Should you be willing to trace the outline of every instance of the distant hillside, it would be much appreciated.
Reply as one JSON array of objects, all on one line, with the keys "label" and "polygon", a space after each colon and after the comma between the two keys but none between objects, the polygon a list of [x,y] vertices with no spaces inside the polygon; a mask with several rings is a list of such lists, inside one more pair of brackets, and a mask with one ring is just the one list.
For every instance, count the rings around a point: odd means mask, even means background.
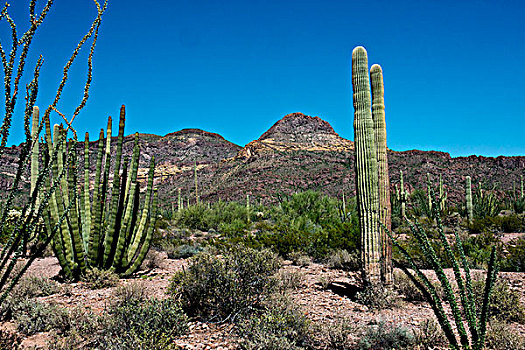
[{"label": "distant hillside", "polygon": [[[140,134],[141,145],[140,176],[146,176],[149,159],[154,155],[156,160],[155,184],[159,189],[160,201],[164,205],[177,202],[177,192],[180,187],[185,198],[195,202],[193,167],[197,162],[199,189],[199,195],[203,201],[230,200],[244,200],[246,193],[268,202],[276,201],[278,195],[313,189],[339,198],[344,190],[347,195],[354,195],[354,165],[353,142],[340,137],[326,120],[294,112],[282,118],[259,138],[241,147],[226,140],[220,135],[196,129],[186,129],[163,136]],[[456,203],[464,200],[464,176],[471,175],[474,184],[482,181],[484,185],[502,190],[512,189],[514,182],[519,183],[520,175],[525,174],[525,157],[499,157],[495,158],[476,156],[451,158],[449,153],[413,150],[401,152],[389,151],[389,166],[392,186],[399,182],[399,171],[403,170],[406,184],[412,188],[426,188],[426,174],[430,173],[435,181],[442,175],[450,199]],[[6,190],[16,168],[13,165],[20,147],[7,148],[0,162],[0,188]],[[133,145],[133,136],[126,136],[124,146],[124,154],[130,156]],[[92,141],[90,145],[90,158],[94,173],[96,142]],[[21,191],[27,193],[27,184]]]}]

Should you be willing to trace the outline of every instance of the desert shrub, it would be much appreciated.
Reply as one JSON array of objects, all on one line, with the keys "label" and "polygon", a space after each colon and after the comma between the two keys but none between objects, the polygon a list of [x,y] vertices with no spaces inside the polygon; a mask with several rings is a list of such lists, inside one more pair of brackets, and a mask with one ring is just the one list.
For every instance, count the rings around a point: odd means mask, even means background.
[{"label": "desert shrub", "polygon": [[510,233],[519,232],[523,232],[525,228],[525,224],[523,218],[517,215],[498,215],[494,216],[486,216],[479,218],[475,218],[471,224],[469,224],[469,229],[471,233],[499,232]]},{"label": "desert shrub", "polygon": [[480,234],[475,236],[470,236],[463,240],[463,246],[465,254],[468,260],[474,268],[486,268],[490,257],[492,247],[497,247],[498,251],[500,251],[502,247],[501,241],[491,232],[484,232]]},{"label": "desert shrub", "polygon": [[279,270],[274,276],[277,282],[278,290],[285,291],[291,289],[296,289],[300,288],[303,284],[304,280],[304,274],[299,271],[293,271]]},{"label": "desert shrub", "polygon": [[361,291],[356,294],[356,301],[361,304],[366,306],[373,310],[380,310],[397,306],[399,302],[399,297],[391,290],[387,288],[380,284],[372,284],[367,286]]},{"label": "desert shrub", "polygon": [[346,271],[358,271],[360,268],[360,255],[359,251],[355,250],[350,252],[344,249],[335,249],[332,254],[329,255],[327,262],[328,267],[334,269],[338,269]]},{"label": "desert shrub", "polygon": [[112,293],[112,298],[116,303],[121,304],[131,303],[132,302],[137,301],[139,302],[145,300],[147,296],[146,287],[144,283],[140,282],[132,282],[124,285],[118,286]]},{"label": "desert shrub", "polygon": [[45,304],[36,300],[30,299],[25,299],[14,306],[12,311],[13,317],[17,324],[17,328],[22,334],[31,335],[43,331],[47,331],[52,329],[62,331],[66,330],[69,326],[68,317],[68,313],[66,310],[51,304]]},{"label": "desert shrub", "polygon": [[141,265],[140,269],[145,270],[151,270],[157,268],[162,268],[164,265],[165,260],[166,256],[160,252],[155,250],[156,249],[150,249],[147,253],[145,258]]},{"label": "desert shrub", "polygon": [[[520,297],[518,292],[510,290],[508,284],[505,280],[500,279],[495,282],[490,304],[489,313],[490,316],[501,321],[525,323],[525,306],[520,301]],[[481,305],[483,298],[485,285],[485,281],[473,281],[473,290],[477,301],[477,305]],[[477,313],[481,313],[480,307]]]},{"label": "desert shrub", "polygon": [[414,330],[413,334],[414,338],[414,343],[421,347],[417,349],[427,349],[446,348],[448,343],[448,342],[442,330],[438,324],[432,319],[427,319],[420,323],[418,328]]},{"label": "desert shrub", "polygon": [[427,301],[422,293],[414,284],[408,277],[406,274],[396,271],[394,274],[394,286],[398,292],[404,296],[406,300],[411,301]]},{"label": "desert shrub", "polygon": [[293,264],[297,266],[304,267],[311,265],[313,261],[312,261],[311,257],[310,257],[303,252],[299,251],[294,251],[289,254],[288,257],[292,262]]},{"label": "desert shrub", "polygon": [[310,341],[309,323],[303,313],[298,309],[284,296],[279,294],[274,294],[263,306],[262,310],[252,313],[243,319],[238,325],[237,330],[240,340],[238,344],[240,349],[249,350],[263,349],[270,350],[278,350],[287,349],[291,350],[310,349]]},{"label": "desert shrub", "polygon": [[268,250],[257,250],[240,245],[221,249],[219,257],[209,252],[204,252],[192,258],[187,268],[175,274],[172,279],[169,288],[169,293],[181,301],[183,309],[191,316],[197,316],[222,320],[246,310],[260,305],[264,293],[275,288],[275,280],[271,278],[280,266],[280,262],[273,253]]},{"label": "desert shrub", "polygon": [[315,331],[319,336],[321,342],[325,345],[327,349],[336,350],[349,350],[355,348],[352,336],[356,330],[354,325],[348,320],[344,318],[337,318],[334,322],[317,324]]},{"label": "desert shrub", "polygon": [[358,348],[362,350],[404,349],[414,344],[414,336],[406,328],[394,326],[387,326],[384,322],[380,322],[377,326],[373,326],[369,327],[359,340]]},{"label": "desert shrub", "polygon": [[105,270],[94,267],[90,269],[86,270],[85,274],[81,276],[81,279],[89,289],[98,289],[112,287],[117,285],[119,281],[118,275],[113,272],[109,270]]},{"label": "desert shrub", "polygon": [[197,229],[202,231],[206,231],[213,229],[221,232],[223,230],[229,231],[225,225],[233,225],[231,232],[240,232],[249,227],[245,203],[229,202],[224,202],[220,201],[212,204],[210,208],[201,203],[184,208],[181,212],[177,214],[177,218],[176,222],[179,226],[191,229]]},{"label": "desert shrub", "polygon": [[59,292],[61,288],[59,283],[48,278],[39,277],[37,276],[29,275],[21,278],[16,286],[11,293],[12,296],[21,297],[31,298],[44,296],[48,296]]},{"label": "desert shrub", "polygon": [[171,299],[160,300],[156,299],[142,300],[131,298],[126,300],[122,299],[113,304],[105,315],[98,317],[89,311],[78,309],[73,309],[70,314],[70,329],[62,336],[55,335],[47,346],[51,350],[92,349],[125,350],[141,349],[158,350],[176,349],[173,342],[175,338],[186,332],[188,325],[188,320],[177,302]]},{"label": "desert shrub", "polygon": [[503,271],[525,272],[525,238],[521,238],[516,241],[510,243],[506,245],[507,254],[505,254],[505,258],[501,260],[500,266]]},{"label": "desert shrub", "polygon": [[137,339],[139,344],[148,344],[152,341],[155,342],[162,339],[166,341],[172,340],[186,332],[188,325],[188,320],[179,304],[174,299],[157,299],[154,298],[143,301],[131,299],[125,302],[118,304],[109,310],[109,317],[106,321],[105,327],[107,332],[111,334],[128,334]]},{"label": "desert shrub", "polygon": [[492,350],[508,349],[519,350],[525,350],[525,339],[520,334],[513,330],[509,329],[509,325],[505,322],[494,319],[489,321],[486,337],[486,348]]}]

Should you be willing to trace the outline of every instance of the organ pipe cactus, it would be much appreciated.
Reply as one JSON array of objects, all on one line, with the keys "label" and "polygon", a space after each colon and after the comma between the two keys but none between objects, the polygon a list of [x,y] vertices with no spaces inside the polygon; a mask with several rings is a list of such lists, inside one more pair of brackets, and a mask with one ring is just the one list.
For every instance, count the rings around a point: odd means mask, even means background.
[{"label": "organ pipe cactus", "polygon": [[356,47],[352,54],[352,73],[354,120],[355,161],[356,177],[356,189],[360,228],[361,232],[361,251],[363,282],[368,285],[381,283],[381,246],[378,222],[379,218],[378,171],[374,126],[371,109],[371,101],[370,84],[368,70],[368,60],[366,50],[362,47]]},{"label": "organ pipe cactus", "polygon": [[[66,276],[76,280],[87,270],[93,268],[110,269],[121,275],[126,276],[136,271],[145,257],[150,245],[156,219],[157,205],[157,195],[153,188],[154,157],[151,158],[143,208],[140,208],[140,185],[137,178],[140,151],[137,133],[135,137],[135,141],[131,160],[125,159],[121,170],[125,117],[125,108],[123,105],[120,112],[119,127],[113,171],[113,180],[110,184],[111,148],[111,116],[108,120],[107,136],[104,147],[104,130],[100,131],[97,149],[93,191],[90,188],[91,169],[89,159],[89,137],[87,133],[84,143],[84,169],[83,183],[80,187],[80,196],[77,187],[76,155],[74,151],[66,166],[59,154],[65,153],[65,145],[59,153],[58,165],[52,170],[57,173],[67,166],[67,178],[61,178],[60,188],[52,199],[45,226],[50,227],[56,223],[58,218],[64,215],[64,203],[74,199],[73,209],[66,215],[68,220],[63,222],[57,235],[53,241],[53,248]],[[54,137],[63,133],[63,128],[55,126]],[[49,120],[46,119],[46,131],[50,131]],[[69,146],[74,148],[74,141],[70,139]],[[50,133],[46,132],[46,137],[51,140]]]},{"label": "organ pipe cactus", "polygon": [[387,153],[386,130],[384,95],[384,86],[382,69],[378,64],[374,64],[370,70],[370,79],[372,95],[372,116],[374,128],[378,174],[379,215],[379,220],[383,226],[379,227],[381,244],[382,268],[381,276],[383,281],[387,286],[393,283],[392,255],[392,244],[384,228],[391,230],[391,212],[390,187]]}]

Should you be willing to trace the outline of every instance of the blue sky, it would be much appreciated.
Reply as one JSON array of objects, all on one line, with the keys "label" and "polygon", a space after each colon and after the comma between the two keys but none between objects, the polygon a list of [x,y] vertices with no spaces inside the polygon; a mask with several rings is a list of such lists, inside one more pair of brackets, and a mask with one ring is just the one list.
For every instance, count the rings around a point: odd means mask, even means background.
[{"label": "blue sky", "polygon": [[[380,63],[384,71],[388,146],[395,150],[417,149],[446,151],[454,155],[525,155],[525,30],[522,23],[525,6],[522,1],[329,1],[258,1],[203,1],[197,0],[155,1],[111,0],[102,25],[94,61],[94,79],[88,104],[75,122],[78,133],[89,131],[93,140],[109,115],[117,116],[121,103],[127,106],[126,134],[134,132],[164,134],[190,127],[218,133],[241,146],[258,137],[285,114],[300,112],[327,120],[342,137],[353,139],[353,114],[350,70],[352,49],[359,44],[365,46],[369,55],[369,64]],[[30,58],[32,63],[40,52],[45,57],[38,105],[48,105],[68,56],[89,26],[95,12],[92,0],[56,0],[52,11],[38,33]],[[74,67],[61,109],[70,114],[79,100],[86,66],[85,53]],[[11,12],[20,24],[27,20],[26,0],[12,1]],[[22,140],[19,122],[12,132],[10,144]],[[8,30],[4,23],[0,23],[0,37],[3,44],[8,42]]]}]

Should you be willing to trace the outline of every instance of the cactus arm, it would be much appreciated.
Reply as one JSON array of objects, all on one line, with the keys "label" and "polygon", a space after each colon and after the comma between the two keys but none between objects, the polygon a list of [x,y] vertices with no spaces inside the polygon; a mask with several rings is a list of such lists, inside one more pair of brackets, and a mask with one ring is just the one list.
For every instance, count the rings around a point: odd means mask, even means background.
[{"label": "cactus arm", "polygon": [[384,96],[384,86],[382,70],[380,66],[376,64],[370,68],[370,79],[372,95],[372,116],[374,127],[378,173],[379,216],[379,221],[383,224],[379,228],[380,232],[381,254],[381,269],[382,279],[385,285],[391,285],[393,281],[392,254],[392,244],[383,227],[391,231],[391,213],[390,186],[388,165],[387,152],[386,126]]},{"label": "cactus arm", "polygon": [[150,219],[146,235],[143,241],[139,251],[135,259],[132,263],[124,273],[123,276],[128,276],[134,272],[139,268],[145,257],[150,247],[151,242],[156,222],[158,202],[158,196],[157,191],[155,188],[154,193]]},{"label": "cactus arm", "polygon": [[[76,175],[76,152],[72,152],[68,162],[68,181],[69,199],[73,202],[72,209],[68,214],[70,225],[71,243],[73,251],[73,258],[76,264],[78,265],[79,273],[83,273],[86,269],[83,243],[79,228],[79,220],[77,203],[78,203],[76,191],[77,176]],[[74,140],[70,139],[70,147],[74,147],[73,144]]]},{"label": "cactus arm", "polygon": [[111,265],[118,270],[121,260],[124,249],[125,251],[126,225],[126,219],[127,207],[125,203],[125,198],[127,198],[128,193],[125,192],[127,182],[128,174],[128,163],[127,158],[124,162],[123,168],[121,185],[119,203],[119,210],[117,211],[115,227],[119,227],[119,231],[115,230],[115,238],[112,243],[115,245],[114,250],[115,251],[113,259],[111,259]]},{"label": "cactus arm", "polygon": [[88,247],[88,260],[91,267],[96,266],[99,259],[99,242],[102,212],[101,195],[100,190],[101,173],[103,154],[103,146],[104,132],[101,128],[99,136],[96,169],[94,185],[92,217],[90,231]]},{"label": "cactus arm", "polygon": [[122,157],[122,147],[124,134],[125,118],[125,108],[123,104],[120,110],[119,129],[115,163],[110,206],[109,210],[110,210],[106,226],[106,233],[104,241],[104,266],[109,267],[111,266],[114,253],[114,248],[113,243],[120,230],[120,220],[117,220],[118,212],[122,210],[121,201],[119,196],[120,184],[120,169]]},{"label": "cactus arm", "polygon": [[356,188],[361,236],[361,250],[363,279],[365,284],[374,284],[380,282],[381,274],[380,263],[381,255],[380,238],[378,226],[378,214],[379,208],[377,163],[375,142],[371,109],[370,85],[368,71],[368,61],[366,51],[363,47],[358,47],[353,50],[352,57],[352,74],[354,117],[355,165],[356,173]]},{"label": "cactus arm", "polygon": [[83,217],[82,227],[84,247],[85,251],[88,252],[89,235],[91,228],[91,215],[90,192],[90,179],[89,156],[89,133],[85,132],[84,149],[84,184],[83,197],[80,199],[84,202],[81,205]]},{"label": "cactus arm", "polygon": [[146,222],[148,218],[150,210],[150,205],[153,189],[153,181],[155,165],[155,158],[156,157],[152,156],[150,164],[146,194],[145,204],[142,213],[140,221],[138,227],[134,230],[126,259],[127,262],[132,262],[134,256],[139,248],[140,243],[145,233],[146,226]]}]

